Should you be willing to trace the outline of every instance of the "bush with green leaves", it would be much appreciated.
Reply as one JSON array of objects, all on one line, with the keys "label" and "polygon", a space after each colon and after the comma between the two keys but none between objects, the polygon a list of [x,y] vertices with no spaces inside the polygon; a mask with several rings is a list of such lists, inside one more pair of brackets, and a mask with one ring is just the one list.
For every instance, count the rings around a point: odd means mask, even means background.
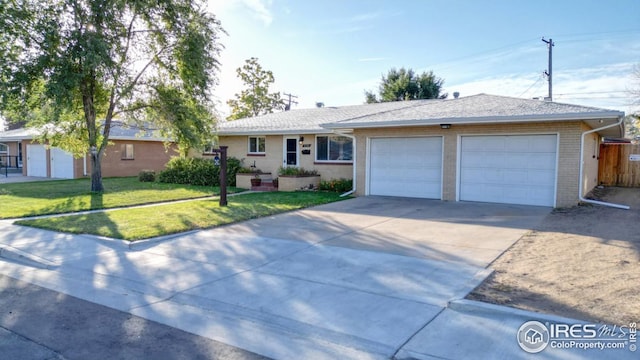
[{"label": "bush with green leaves", "polygon": [[[215,164],[213,160],[204,158],[196,158],[174,157],[167,164],[164,170],[158,175],[159,182],[208,186],[220,186],[220,166]],[[241,161],[235,158],[231,157],[227,159],[227,186],[235,186],[235,175],[241,167]]]},{"label": "bush with green leaves", "polygon": [[321,181],[319,186],[319,190],[324,191],[328,191],[342,193],[350,191],[353,189],[353,181],[350,179],[346,179],[343,178],[339,179],[334,179],[326,181]]},{"label": "bush with green leaves", "polygon": [[143,170],[139,172],[138,179],[141,182],[155,182],[156,176],[155,171],[151,170]]},{"label": "bush with green leaves", "polygon": [[280,167],[278,173],[281,176],[313,176],[318,175],[316,170],[307,170],[301,167]]}]

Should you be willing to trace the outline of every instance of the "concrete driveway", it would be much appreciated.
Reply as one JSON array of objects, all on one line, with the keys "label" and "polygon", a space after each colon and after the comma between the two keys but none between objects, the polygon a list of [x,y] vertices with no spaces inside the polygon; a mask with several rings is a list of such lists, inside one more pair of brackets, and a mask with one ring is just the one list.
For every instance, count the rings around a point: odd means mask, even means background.
[{"label": "concrete driveway", "polygon": [[546,215],[550,208],[468,203],[452,203],[428,200],[374,197],[362,197],[210,230],[195,232],[160,241],[141,242],[129,249],[120,241],[57,233],[20,227],[4,223],[0,232],[0,242],[5,254],[22,255],[28,260],[37,260],[49,268],[0,259],[0,273],[87,300],[101,304],[267,356],[282,359],[389,358],[395,355],[446,307],[450,300],[463,297],[488,275],[487,265]]}]

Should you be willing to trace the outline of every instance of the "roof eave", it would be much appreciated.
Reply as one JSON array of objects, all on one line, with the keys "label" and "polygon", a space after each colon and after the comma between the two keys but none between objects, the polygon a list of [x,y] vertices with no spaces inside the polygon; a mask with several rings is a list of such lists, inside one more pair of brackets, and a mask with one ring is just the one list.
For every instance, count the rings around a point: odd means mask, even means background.
[{"label": "roof eave", "polygon": [[378,121],[355,123],[329,123],[321,125],[328,129],[345,129],[366,128],[389,127],[426,126],[435,126],[441,124],[450,124],[465,125],[476,124],[499,123],[535,122],[548,121],[579,121],[601,119],[609,119],[616,120],[624,116],[624,112],[614,111],[603,112],[541,115],[509,116],[475,117],[463,118],[447,118],[425,119],[403,120]]},{"label": "roof eave", "polygon": [[130,141],[140,141],[161,142],[172,142],[174,141],[169,139],[163,138],[151,137],[147,137],[125,136],[111,136],[110,135],[109,140]]},{"label": "roof eave", "polygon": [[251,130],[229,131],[221,131],[219,130],[216,134],[219,136],[237,136],[260,135],[286,135],[309,134],[317,134],[332,133],[332,131],[328,129],[294,129],[292,130]]}]

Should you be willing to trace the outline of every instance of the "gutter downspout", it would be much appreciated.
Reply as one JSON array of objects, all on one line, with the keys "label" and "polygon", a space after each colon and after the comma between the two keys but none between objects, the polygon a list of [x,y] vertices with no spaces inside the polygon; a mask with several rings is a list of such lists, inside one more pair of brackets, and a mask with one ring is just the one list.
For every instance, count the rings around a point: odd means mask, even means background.
[{"label": "gutter downspout", "polygon": [[630,207],[626,205],[617,204],[599,201],[584,198],[583,194],[584,174],[583,175],[584,167],[584,148],[585,136],[592,133],[609,128],[622,125],[624,117],[620,116],[619,121],[616,123],[608,125],[598,128],[587,131],[582,133],[581,139],[580,150],[580,162],[579,177],[580,175],[579,184],[579,200],[583,202],[595,204],[628,210]]},{"label": "gutter downspout", "polygon": [[348,137],[352,139],[353,143],[352,148],[352,152],[353,152],[352,156],[353,166],[352,164],[353,169],[352,180],[352,190],[351,190],[340,195],[340,197],[343,197],[348,196],[356,192],[356,178],[357,174],[356,159],[357,148],[356,143],[356,137],[353,135],[342,132],[335,130],[333,132],[342,136]]}]

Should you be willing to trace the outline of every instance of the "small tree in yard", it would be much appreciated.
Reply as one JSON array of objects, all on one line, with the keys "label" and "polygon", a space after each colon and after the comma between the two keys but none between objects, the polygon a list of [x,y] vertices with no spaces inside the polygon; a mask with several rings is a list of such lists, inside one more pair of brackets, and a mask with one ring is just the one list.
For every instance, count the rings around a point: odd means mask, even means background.
[{"label": "small tree in yard", "polygon": [[0,0],[0,56],[3,60],[0,64],[0,110],[7,118],[28,120],[28,125],[46,130],[43,139],[78,156],[89,153],[92,165],[91,191],[103,192],[101,162],[108,144],[113,120],[117,118],[127,122],[144,122],[153,124],[163,135],[176,141],[183,154],[190,147],[201,147],[208,143],[212,128],[215,123],[209,92],[216,83],[217,59],[220,51],[219,36],[224,31],[214,16],[205,11],[206,2],[199,0],[124,1],[120,0]]},{"label": "small tree in yard", "polygon": [[371,91],[365,91],[365,102],[370,103],[399,101],[403,101],[421,99],[444,99],[449,95],[441,92],[445,80],[435,76],[433,72],[424,72],[418,75],[411,69],[402,68],[398,69],[392,68],[387,74],[382,76],[377,95]]},{"label": "small tree in yard", "polygon": [[231,115],[227,118],[230,120],[257,116],[273,112],[274,110],[283,108],[284,104],[279,92],[273,93],[269,93],[269,87],[275,80],[272,72],[263,69],[259,63],[257,58],[253,57],[245,61],[246,64],[236,70],[238,76],[247,87],[238,94],[235,94],[236,99],[227,100],[227,104],[231,107]]}]

